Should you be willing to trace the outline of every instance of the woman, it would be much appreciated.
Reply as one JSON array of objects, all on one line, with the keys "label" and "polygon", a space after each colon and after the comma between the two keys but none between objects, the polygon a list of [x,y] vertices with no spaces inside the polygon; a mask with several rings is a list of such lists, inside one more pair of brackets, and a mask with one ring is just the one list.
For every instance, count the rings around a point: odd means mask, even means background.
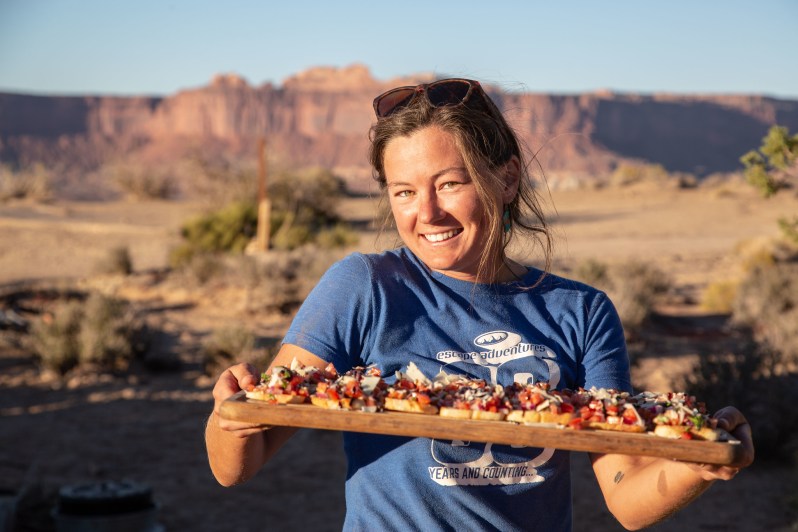
[{"label": "woman", "polygon": [[[620,320],[606,295],[588,286],[520,265],[508,258],[504,251],[512,235],[527,233],[540,241],[548,265],[549,237],[537,200],[526,178],[523,156],[513,131],[476,80],[453,79],[412,87],[399,87],[374,99],[378,121],[372,129],[371,162],[388,199],[403,248],[376,255],[353,254],[331,268],[306,300],[288,331],[274,364],[287,365],[294,359],[321,368],[332,362],[340,373],[356,365],[377,365],[386,377],[414,362],[428,376],[442,369],[499,383],[547,381],[555,388],[604,387],[631,391],[628,360]],[[570,530],[571,526],[569,451],[465,442],[344,433],[348,461],[346,529]],[[614,455],[591,455],[593,466],[609,509],[626,528],[640,528],[659,521],[691,501],[717,479],[728,479],[754,459],[748,423],[736,409],[726,407],[717,414],[719,426],[732,432],[745,443],[745,458],[729,467],[702,466],[660,459]],[[250,479],[295,430],[284,427],[265,428],[219,418],[219,403],[258,379],[254,368],[239,364],[223,372],[214,389],[215,406],[205,436],[212,470],[221,484],[230,485]]]}]

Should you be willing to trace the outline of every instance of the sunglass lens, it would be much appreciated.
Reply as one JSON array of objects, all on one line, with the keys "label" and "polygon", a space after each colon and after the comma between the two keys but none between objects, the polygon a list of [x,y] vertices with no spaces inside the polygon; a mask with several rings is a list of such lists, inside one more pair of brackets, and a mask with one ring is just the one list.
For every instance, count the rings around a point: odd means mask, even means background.
[{"label": "sunglass lens", "polygon": [[470,89],[470,85],[467,81],[451,80],[430,84],[427,89],[427,95],[429,100],[433,106],[437,107],[445,105],[449,105],[458,104],[464,101],[468,95]]},{"label": "sunglass lens", "polygon": [[386,93],[380,97],[378,99],[375,107],[376,113],[379,117],[385,117],[390,115],[398,108],[406,106],[415,95],[415,91],[413,87],[407,87],[405,88],[400,88]]}]

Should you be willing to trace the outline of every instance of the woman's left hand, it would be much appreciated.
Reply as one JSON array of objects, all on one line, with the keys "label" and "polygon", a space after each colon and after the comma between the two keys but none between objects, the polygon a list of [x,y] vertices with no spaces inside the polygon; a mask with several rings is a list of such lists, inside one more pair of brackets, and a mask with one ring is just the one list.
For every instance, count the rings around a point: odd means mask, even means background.
[{"label": "woman's left hand", "polygon": [[755,454],[750,426],[741,412],[733,407],[724,407],[713,416],[717,421],[717,427],[728,432],[739,441],[742,449],[734,463],[726,465],[698,464],[688,464],[688,466],[700,475],[702,479],[710,481],[715,480],[730,480],[742,469],[748,466],[753,462]]}]

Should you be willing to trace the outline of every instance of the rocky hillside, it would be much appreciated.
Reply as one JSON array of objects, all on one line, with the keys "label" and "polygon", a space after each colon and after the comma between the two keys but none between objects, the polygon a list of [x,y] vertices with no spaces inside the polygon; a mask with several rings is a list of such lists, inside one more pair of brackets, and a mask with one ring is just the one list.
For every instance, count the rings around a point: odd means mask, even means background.
[{"label": "rocky hillside", "polygon": [[[280,87],[270,84],[254,87],[236,75],[219,75],[207,86],[162,97],[49,96],[0,93],[0,160],[23,166],[39,160],[60,169],[62,175],[82,175],[115,158],[132,156],[159,162],[210,150],[253,158],[258,137],[266,136],[270,157],[290,165],[324,165],[344,176],[353,188],[362,190],[369,187],[369,170],[365,164],[373,96],[388,87],[433,79],[431,75],[417,75],[406,79],[382,81],[374,79],[366,67],[355,65],[345,68],[314,68],[285,80]],[[620,161],[631,160],[662,164],[667,170],[693,173],[699,177],[739,169],[739,156],[757,145],[769,127],[777,123],[798,131],[798,101],[776,99],[755,95],[644,95],[603,92],[563,95],[507,92],[495,85],[488,88],[530,148],[537,155],[553,186],[605,177]]]}]

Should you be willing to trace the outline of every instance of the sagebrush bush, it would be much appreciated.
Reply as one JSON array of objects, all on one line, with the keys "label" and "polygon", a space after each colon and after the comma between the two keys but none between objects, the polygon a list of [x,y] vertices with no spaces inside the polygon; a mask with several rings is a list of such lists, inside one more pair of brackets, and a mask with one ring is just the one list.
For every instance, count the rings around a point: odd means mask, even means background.
[{"label": "sagebrush bush", "polygon": [[203,369],[207,375],[214,376],[231,365],[250,357],[255,345],[255,334],[241,325],[215,329],[203,345]]},{"label": "sagebrush bush", "polygon": [[650,263],[634,260],[618,264],[608,265],[591,258],[577,266],[572,275],[577,279],[605,291],[615,305],[627,334],[635,334],[652,314],[656,300],[670,289],[671,281],[660,269]]},{"label": "sagebrush bush", "polygon": [[59,304],[52,313],[46,313],[38,320],[33,323],[30,337],[31,347],[36,354],[43,368],[63,374],[78,365],[80,349],[78,341],[78,336],[84,311],[82,302],[73,300]]},{"label": "sagebrush bush", "polygon": [[108,250],[104,257],[97,261],[95,265],[95,272],[102,274],[115,274],[128,275],[133,272],[133,264],[129,248],[125,246],[118,246]]},{"label": "sagebrush bush", "polygon": [[169,199],[175,195],[178,190],[170,169],[160,166],[148,165],[135,161],[118,161],[107,165],[101,170],[104,174],[110,176],[110,180],[118,186],[126,196],[132,199],[141,201],[148,200],[162,200]]},{"label": "sagebrush bush", "polygon": [[79,363],[93,366],[108,370],[125,370],[135,354],[132,340],[137,327],[135,318],[129,306],[126,302],[97,293],[92,293],[85,302],[78,340],[80,348]]},{"label": "sagebrush bush", "polygon": [[723,280],[710,283],[703,292],[701,298],[701,306],[705,311],[723,314],[731,314],[737,293],[738,282],[734,281]]},{"label": "sagebrush bush", "polygon": [[304,247],[291,251],[270,253],[243,258],[235,263],[228,273],[228,284],[239,279],[246,283],[247,293],[246,310],[253,313],[264,312],[277,312],[288,315],[300,305],[311,288],[317,281],[322,271],[332,263],[337,255],[323,252],[313,247]]},{"label": "sagebrush bush", "polygon": [[751,427],[757,455],[776,460],[786,459],[798,461],[798,410],[794,406],[798,400],[798,373],[771,375],[771,368],[777,356],[760,345],[741,339],[735,353],[703,355],[692,372],[687,375],[687,389],[704,401],[712,413],[727,405],[733,405],[745,415]]},{"label": "sagebrush bush", "polygon": [[326,249],[341,248],[356,245],[359,240],[358,235],[352,230],[348,224],[340,222],[330,228],[321,230],[316,237],[316,243],[321,247]]},{"label": "sagebrush bush", "polygon": [[773,372],[798,371],[798,263],[778,263],[772,266],[756,268],[741,282],[733,308],[733,323],[753,330],[754,338],[767,349],[780,355]]},{"label": "sagebrush bush", "polygon": [[52,171],[40,163],[36,163],[30,167],[16,170],[5,164],[0,164],[0,201],[6,201],[16,199],[31,199],[37,201],[46,201],[52,198],[52,184],[53,178]]},{"label": "sagebrush bush", "polygon": [[127,303],[98,293],[91,293],[85,301],[71,300],[57,304],[53,312],[46,314],[32,326],[31,346],[44,368],[63,374],[77,367],[90,366],[96,369],[111,371],[125,369],[135,354],[135,339],[139,326],[138,322]]},{"label": "sagebrush bush", "polygon": [[778,262],[770,266],[761,266],[752,270],[740,283],[733,303],[731,323],[735,326],[738,348],[732,354],[703,356],[691,378],[691,387],[697,395],[719,406],[733,404],[743,411],[750,423],[759,455],[775,458],[798,458],[798,410],[794,406],[798,401],[798,263]]},{"label": "sagebrush bush", "polygon": [[578,264],[574,272],[574,276],[579,280],[589,285],[596,287],[607,287],[609,284],[609,268],[607,264],[591,258],[583,261]]}]

